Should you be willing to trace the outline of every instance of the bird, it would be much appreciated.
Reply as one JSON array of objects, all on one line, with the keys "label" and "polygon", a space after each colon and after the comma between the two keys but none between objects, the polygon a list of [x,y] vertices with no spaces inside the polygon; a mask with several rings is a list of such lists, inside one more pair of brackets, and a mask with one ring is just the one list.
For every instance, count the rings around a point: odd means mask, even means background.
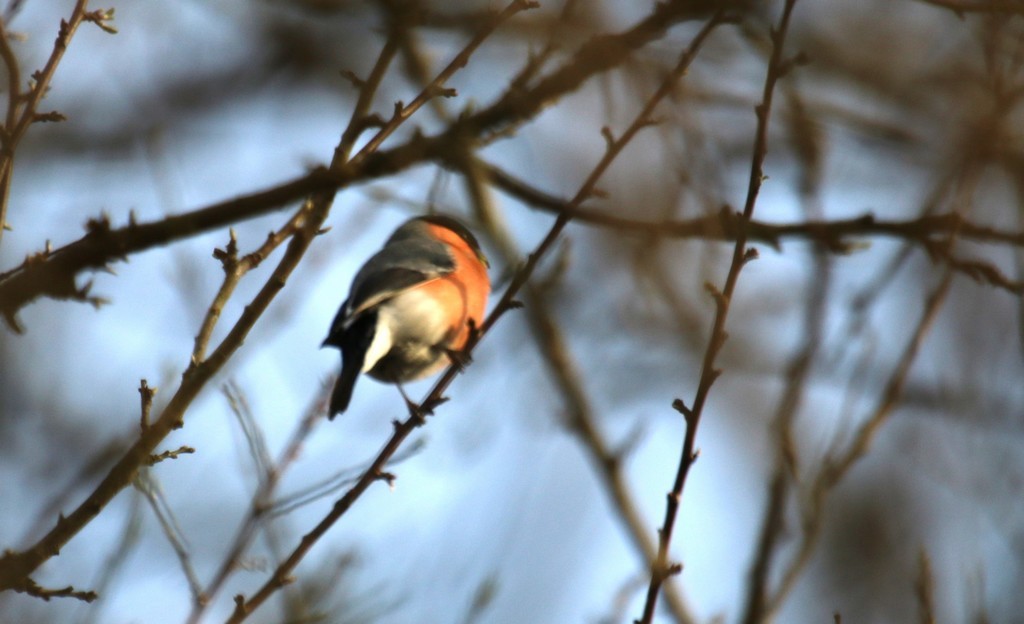
[{"label": "bird", "polygon": [[355,275],[348,296],[339,309],[322,344],[341,350],[342,366],[330,399],[328,419],[347,411],[358,376],[363,372],[378,380],[397,385],[411,412],[419,409],[406,395],[400,384],[433,375],[451,362],[463,363],[462,352],[472,332],[480,329],[491,285],[488,273],[489,264],[476,238],[468,228],[454,217],[432,214],[409,219],[397,228],[379,251],[367,260]]}]

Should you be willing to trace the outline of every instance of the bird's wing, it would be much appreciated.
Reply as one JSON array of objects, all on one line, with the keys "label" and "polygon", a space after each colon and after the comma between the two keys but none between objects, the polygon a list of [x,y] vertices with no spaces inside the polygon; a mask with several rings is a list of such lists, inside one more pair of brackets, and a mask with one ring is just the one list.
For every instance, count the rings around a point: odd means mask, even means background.
[{"label": "bird's wing", "polygon": [[456,262],[444,245],[435,241],[426,241],[422,243],[411,243],[407,241],[400,245],[389,245],[369,259],[354,278],[349,298],[342,306],[332,325],[331,334],[342,330],[364,311],[414,286],[448,275],[456,269]]},{"label": "bird's wing", "polygon": [[373,272],[357,283],[353,284],[353,289],[346,306],[347,317],[355,317],[365,310],[386,300],[410,288],[438,278],[451,271],[424,271],[400,267],[392,267]]}]

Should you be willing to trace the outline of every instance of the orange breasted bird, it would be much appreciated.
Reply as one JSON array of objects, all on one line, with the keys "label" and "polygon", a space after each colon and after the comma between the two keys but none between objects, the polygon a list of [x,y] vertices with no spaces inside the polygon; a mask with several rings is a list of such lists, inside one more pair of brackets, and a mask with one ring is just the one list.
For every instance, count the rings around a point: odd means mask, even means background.
[{"label": "orange breasted bird", "polygon": [[399,384],[434,374],[450,363],[465,346],[473,327],[480,328],[491,286],[487,271],[489,265],[474,235],[456,219],[447,216],[431,215],[411,219],[399,227],[380,250],[361,267],[354,278],[348,297],[339,310],[322,345],[340,348],[343,365],[331,396],[329,418],[347,410],[359,373],[364,372],[381,381]]}]

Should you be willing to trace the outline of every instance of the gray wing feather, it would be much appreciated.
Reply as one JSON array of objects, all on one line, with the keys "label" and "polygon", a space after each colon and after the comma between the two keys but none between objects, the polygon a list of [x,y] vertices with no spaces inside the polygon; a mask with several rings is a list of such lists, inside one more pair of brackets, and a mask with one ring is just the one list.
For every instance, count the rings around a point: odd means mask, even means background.
[{"label": "gray wing feather", "polygon": [[344,314],[345,320],[350,319],[364,310],[413,286],[448,274],[455,270],[456,264],[445,245],[433,240],[402,241],[400,245],[392,244],[399,241],[389,240],[387,245],[365,263],[354,279]]}]

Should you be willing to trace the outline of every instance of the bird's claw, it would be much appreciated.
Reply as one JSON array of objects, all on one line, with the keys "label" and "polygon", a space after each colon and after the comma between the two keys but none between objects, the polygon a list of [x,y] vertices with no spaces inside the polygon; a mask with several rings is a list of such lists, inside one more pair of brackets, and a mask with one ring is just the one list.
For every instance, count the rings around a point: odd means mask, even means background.
[{"label": "bird's claw", "polygon": [[451,363],[458,368],[459,372],[462,372],[472,361],[472,357],[470,351],[462,350],[446,349],[446,353]]}]

